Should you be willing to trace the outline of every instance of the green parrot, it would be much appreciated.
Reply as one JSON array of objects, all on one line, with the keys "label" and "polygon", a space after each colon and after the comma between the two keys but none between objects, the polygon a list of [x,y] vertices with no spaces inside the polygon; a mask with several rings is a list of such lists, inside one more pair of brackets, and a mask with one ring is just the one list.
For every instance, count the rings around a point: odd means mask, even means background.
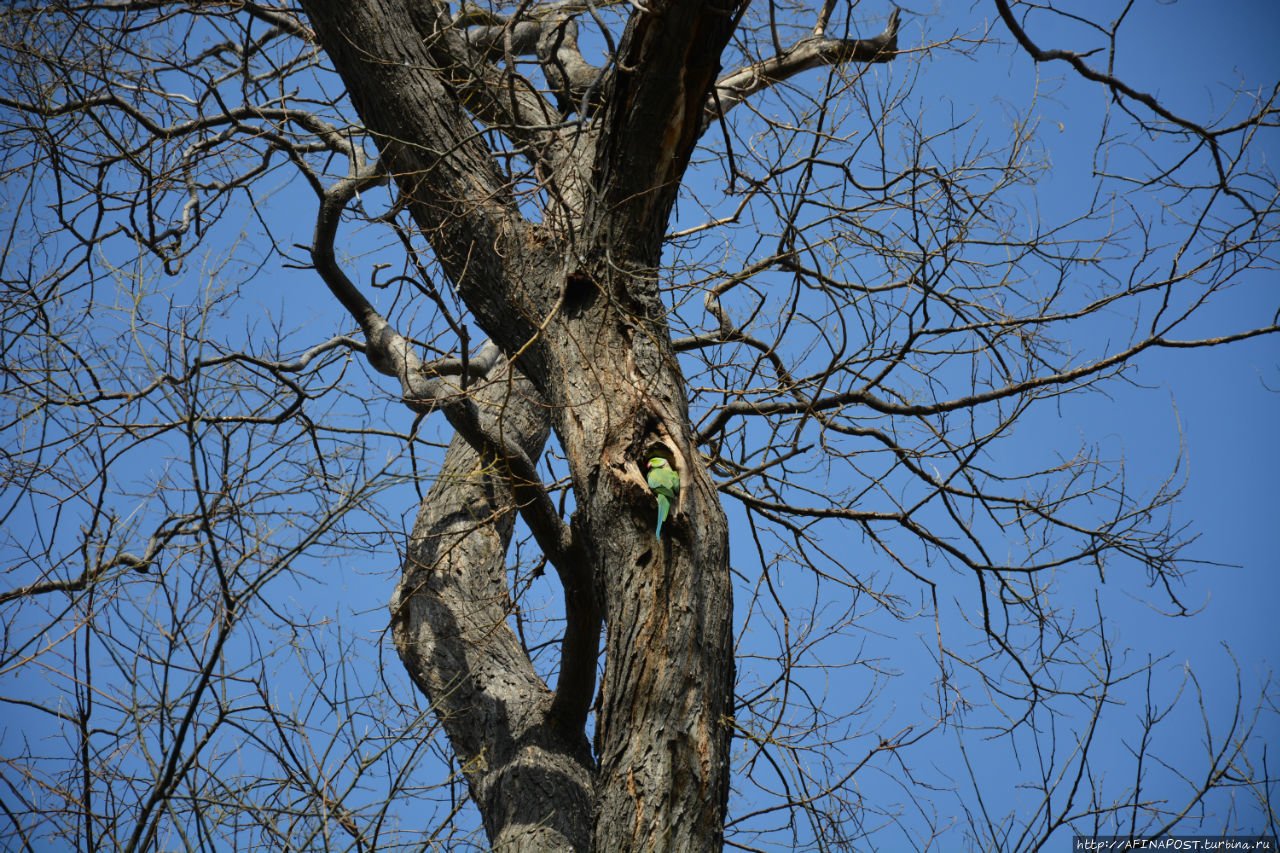
[{"label": "green parrot", "polygon": [[680,489],[679,475],[670,466],[667,460],[661,457],[652,457],[647,464],[648,469],[647,483],[657,497],[658,511],[658,518],[655,536],[660,539],[662,525],[667,517]]}]

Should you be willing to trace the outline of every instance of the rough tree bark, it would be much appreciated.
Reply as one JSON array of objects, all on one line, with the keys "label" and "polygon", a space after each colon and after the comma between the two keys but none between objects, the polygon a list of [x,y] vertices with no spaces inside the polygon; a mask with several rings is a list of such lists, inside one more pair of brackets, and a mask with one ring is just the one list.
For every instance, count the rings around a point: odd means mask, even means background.
[{"label": "rough tree bark", "polygon": [[[482,815],[495,849],[587,849],[591,834],[593,760],[584,733],[568,733],[548,723],[553,695],[536,672],[507,621],[509,606],[505,559],[515,521],[516,501],[500,457],[491,450],[480,452],[458,433],[448,449],[439,477],[423,501],[409,546],[404,573],[392,603],[394,642],[412,678],[432,700]],[[473,393],[481,415],[492,430],[504,433],[531,457],[536,458],[549,434],[549,418],[528,381],[499,370]]]},{"label": "rough tree bark", "polygon": [[[438,7],[401,0],[306,0],[302,5],[368,129],[378,138],[382,168],[392,175],[414,220],[479,324],[529,381],[490,384],[513,408],[470,431],[480,455],[455,439],[443,477],[422,508],[393,611],[401,657],[446,725],[493,843],[505,849],[711,850],[721,845],[727,800],[733,685],[727,521],[693,438],[685,390],[657,286],[663,236],[692,149],[714,108],[720,55],[742,11],[734,2],[654,4],[631,16],[609,68],[600,70],[591,122],[568,122],[538,94],[484,86],[488,70],[475,64],[472,41]],[[513,504],[519,507],[565,589],[566,627],[555,691],[543,687],[506,626],[499,592]],[[476,128],[475,120],[495,123],[531,150],[552,198],[542,222],[525,219]],[[577,509],[568,527],[540,511],[527,460],[536,458],[544,437],[535,426],[544,411],[568,459]],[[661,542],[653,537],[654,509],[641,469],[648,451],[660,444],[675,458],[682,482],[681,498]],[[417,368],[397,332],[363,320],[374,365],[399,378],[413,406]],[[601,619],[608,626],[593,761],[583,736],[595,682]],[[887,42],[836,58],[818,52],[790,64],[876,58]],[[567,85],[576,96],[586,79],[580,68]],[[724,94],[751,87],[735,77]],[[563,38],[552,48],[577,51]]]}]

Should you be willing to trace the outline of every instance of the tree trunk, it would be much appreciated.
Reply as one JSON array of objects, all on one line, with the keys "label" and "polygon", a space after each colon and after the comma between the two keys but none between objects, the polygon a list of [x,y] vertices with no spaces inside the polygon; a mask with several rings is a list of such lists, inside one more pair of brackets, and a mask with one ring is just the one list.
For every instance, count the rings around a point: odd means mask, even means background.
[{"label": "tree trunk", "polygon": [[[433,72],[446,62],[449,34],[429,7],[396,0],[306,0],[303,5],[367,127],[379,138],[382,165],[395,177],[408,209],[479,324],[528,376],[568,459],[576,505],[569,548],[544,548],[564,583],[567,623],[558,684],[550,697],[506,627],[500,565],[510,533],[510,496],[454,443],[444,474],[419,517],[395,612],[397,645],[417,682],[443,720],[493,844],[504,849],[711,850],[721,847],[727,797],[733,678],[727,524],[712,481],[694,445],[684,389],[657,284],[663,234],[734,19],[732,6],[684,2],[633,17],[618,47],[618,72],[597,125],[573,131],[573,158],[547,156],[541,161],[559,183],[558,212],[540,224],[526,222],[452,86]],[[648,451],[665,446],[681,476],[682,492],[660,542],[655,536],[656,507],[643,475]],[[583,805],[589,761],[580,749],[596,672],[600,608],[608,629],[597,719],[594,803]],[[541,544],[557,541],[544,520],[525,515]],[[520,429],[525,455],[534,459],[541,441]],[[587,813],[596,821],[589,848],[577,820]],[[535,394],[511,394],[506,406],[524,406]]]},{"label": "tree trunk", "polygon": [[[536,672],[506,620],[510,612],[505,559],[514,526],[516,503],[500,460],[476,450],[455,434],[437,480],[422,503],[409,544],[403,575],[391,603],[394,644],[412,678],[427,696],[446,731],[494,847],[505,850],[588,850],[592,830],[593,764],[586,736],[565,737],[561,728],[549,724],[553,695]],[[540,454],[549,432],[548,419],[530,383],[504,370],[474,392],[481,412],[501,411],[502,430],[534,459]]]},{"label": "tree trunk", "polygon": [[[733,669],[727,523],[712,483],[692,443],[684,388],[663,322],[657,301],[626,300],[627,291],[644,290],[629,276],[625,287],[607,282],[548,325],[548,339],[568,344],[560,357],[568,399],[554,409],[557,433],[566,444],[578,505],[573,526],[589,554],[608,624],[602,702],[597,720],[599,780],[596,850],[718,850],[727,796]],[[680,498],[660,540],[655,537],[656,505],[644,481],[643,466],[649,447],[662,443],[677,461],[682,481]]]}]

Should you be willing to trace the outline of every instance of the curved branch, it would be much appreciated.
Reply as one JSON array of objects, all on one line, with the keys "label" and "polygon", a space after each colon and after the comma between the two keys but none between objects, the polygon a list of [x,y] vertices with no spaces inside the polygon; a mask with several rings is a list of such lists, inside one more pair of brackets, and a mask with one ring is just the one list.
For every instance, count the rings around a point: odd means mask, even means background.
[{"label": "curved branch", "polygon": [[[364,186],[383,179],[376,162],[363,172],[333,184],[322,196],[311,252],[315,267],[325,284],[361,328],[366,338],[365,356],[375,371],[399,380],[403,401],[416,412],[440,408],[448,420],[476,449],[487,449],[505,461],[521,512],[550,561],[564,575],[577,576],[570,556],[572,536],[542,485],[533,462],[514,442],[483,426],[474,401],[446,385],[440,367],[453,365],[424,365],[410,343],[371,304],[336,261],[333,246],[341,212],[349,200]],[[490,342],[474,359],[482,365],[494,365],[501,350]]]},{"label": "curved branch", "polygon": [[1166,108],[1153,96],[1135,89],[1113,75],[1096,70],[1086,63],[1082,55],[1073,51],[1058,49],[1041,49],[1030,37],[1024,28],[1015,20],[1007,0],[995,0],[1000,17],[1018,43],[1037,63],[1059,60],[1067,62],[1078,74],[1088,80],[1105,85],[1116,97],[1123,96],[1142,104],[1158,116],[1204,140],[1209,147],[1220,188],[1256,214],[1256,210],[1241,193],[1229,186],[1218,136],[1261,123],[1266,116],[1276,111],[1270,108],[1264,109],[1246,121],[1215,132]]},{"label": "curved branch", "polygon": [[1058,49],[1043,50],[1034,43],[1021,25],[1017,23],[1006,0],[995,0],[1001,19],[1021,46],[1037,63],[1058,60],[1066,61],[1082,76],[1092,81],[1102,83],[1115,92],[1143,104],[1163,118],[1207,139],[1212,135],[1200,125],[1183,118],[1163,107],[1152,95],[1137,91],[1112,75],[1097,71],[1087,64],[1079,53],[1073,51]]},{"label": "curved branch", "polygon": [[734,71],[716,82],[713,97],[707,100],[705,124],[708,124],[718,116],[722,116],[752,95],[812,68],[853,62],[880,63],[892,61],[897,52],[897,37],[900,27],[900,9],[894,8],[884,31],[871,39],[832,39],[821,35],[825,28],[822,21],[813,35],[802,39],[779,55]]}]

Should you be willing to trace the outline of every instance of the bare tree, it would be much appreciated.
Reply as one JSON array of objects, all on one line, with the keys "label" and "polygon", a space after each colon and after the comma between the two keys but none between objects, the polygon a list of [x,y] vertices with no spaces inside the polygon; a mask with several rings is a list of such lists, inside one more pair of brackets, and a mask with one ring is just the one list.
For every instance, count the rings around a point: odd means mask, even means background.
[{"label": "bare tree", "polygon": [[[1071,10],[993,0],[993,28],[940,37],[893,7],[598,0],[451,7],[422,0],[193,1],[15,3],[2,14],[4,187],[3,464],[5,703],[30,723],[4,731],[4,839],[13,849],[448,848],[565,850],[861,849],[886,836],[922,848],[950,835],[921,764],[960,733],[947,776],[974,782],[960,835],[974,849],[1038,849],[1054,832],[1154,832],[1183,827],[1224,791],[1232,829],[1251,801],[1274,821],[1254,704],[1242,694],[1224,716],[1205,711],[1206,748],[1176,803],[1146,790],[1162,711],[1158,661],[1119,660],[1104,610],[1079,594],[1109,576],[1184,616],[1177,473],[1155,493],[1134,493],[1120,464],[1091,443],[1024,468],[1006,449],[1016,428],[1076,396],[1123,386],[1148,351],[1210,347],[1280,331],[1275,313],[1238,328],[1204,329],[1201,309],[1276,267],[1277,182],[1260,153],[1275,138],[1277,90],[1240,90],[1219,116],[1185,117],[1113,72],[1128,15],[1097,25]],[[1041,215],[1037,194],[1053,179],[1036,100],[1010,102],[1001,127],[925,110],[918,93],[931,59],[956,53],[1030,74],[1028,60],[1100,98],[1089,190]],[[1145,701],[1131,783],[1103,784],[1099,744],[1117,692],[1142,681]],[[922,707],[896,714],[878,638],[923,631],[931,638]],[[1028,757],[1020,806],[986,801],[969,752],[993,733]],[[399,564],[390,613],[397,667],[352,611]],[[671,461],[681,486],[660,538],[645,463],[656,453]],[[1077,50],[1041,44],[1064,21],[1086,42]],[[865,792],[875,785],[901,790],[910,815]]]}]

